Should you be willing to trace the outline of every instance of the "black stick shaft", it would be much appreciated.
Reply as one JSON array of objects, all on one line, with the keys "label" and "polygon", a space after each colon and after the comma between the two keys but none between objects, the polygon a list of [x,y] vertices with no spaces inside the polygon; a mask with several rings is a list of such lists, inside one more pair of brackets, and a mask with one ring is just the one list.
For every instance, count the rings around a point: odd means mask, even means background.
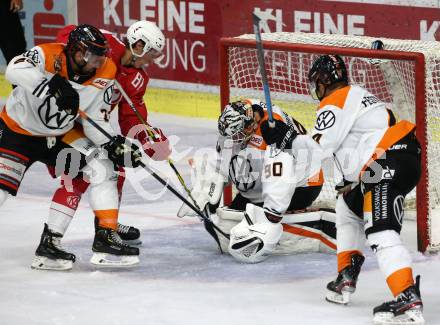
[{"label": "black stick shaft", "polygon": [[[230,236],[225,233],[219,228],[209,219],[198,209],[193,205],[185,198],[170,185],[152,170],[142,162],[140,162],[140,166],[143,168],[149,173],[158,181],[163,185],[182,201],[187,205],[205,221],[210,223],[217,231],[227,238]],[[79,115],[85,120],[93,126],[111,141],[113,138],[109,133],[93,120],[83,111],[79,110]]]}]

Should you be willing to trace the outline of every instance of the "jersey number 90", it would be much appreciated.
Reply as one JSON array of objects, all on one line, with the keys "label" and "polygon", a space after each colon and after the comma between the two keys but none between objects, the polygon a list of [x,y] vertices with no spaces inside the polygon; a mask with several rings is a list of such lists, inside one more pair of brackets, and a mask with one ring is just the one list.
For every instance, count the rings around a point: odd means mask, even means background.
[{"label": "jersey number 90", "polygon": [[282,172],[283,170],[282,166],[282,162],[276,162],[272,164],[265,165],[264,169],[265,171],[265,177],[268,178],[272,176],[277,177],[278,177],[282,176]]}]

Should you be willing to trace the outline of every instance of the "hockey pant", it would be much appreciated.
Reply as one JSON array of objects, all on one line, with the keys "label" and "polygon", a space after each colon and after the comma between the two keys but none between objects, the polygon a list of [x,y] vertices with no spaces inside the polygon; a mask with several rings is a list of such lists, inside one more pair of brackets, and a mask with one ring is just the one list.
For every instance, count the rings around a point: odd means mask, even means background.
[{"label": "hockey pant", "polygon": [[[106,159],[100,158],[94,145],[86,147],[88,151],[81,151],[62,140],[62,137],[38,137],[19,134],[9,129],[1,119],[0,121],[0,189],[14,196],[16,195],[26,171],[36,161],[42,162],[55,171],[55,176],[61,176],[66,186],[66,180],[84,176],[90,181],[90,203],[96,214],[101,216],[105,220],[109,219],[116,229],[119,205],[117,186],[117,175],[114,171],[113,163]],[[65,217],[58,227],[62,227],[72,218]],[[71,206],[75,206],[76,198],[72,196],[68,200]],[[66,211],[60,208],[60,214]]]},{"label": "hockey pant", "polygon": [[[370,246],[377,256],[379,266],[386,279],[391,292],[396,296],[414,283],[413,279],[410,254],[402,242],[400,235],[404,213],[404,206],[405,196],[416,186],[421,174],[420,153],[420,147],[414,133],[410,133],[389,149],[381,158],[374,161],[366,170],[362,177],[362,182],[349,192],[339,197],[336,206],[337,248],[338,272],[350,265],[352,254],[361,254],[367,237]],[[374,181],[376,176],[378,181]]]},{"label": "hockey pant", "polygon": [[[64,234],[77,209],[83,195],[89,187],[90,182],[87,176],[81,174],[71,179],[67,174],[62,177],[60,186],[56,191],[53,196],[48,219],[49,228],[55,230],[59,233]],[[93,148],[93,144],[84,135],[81,125],[78,124],[62,138],[62,141],[82,152],[86,155],[90,154],[89,149]],[[117,216],[104,211],[94,210],[94,214],[98,219],[99,225],[102,227],[116,229],[117,225]],[[120,168],[117,174],[118,208],[119,206],[122,193],[122,189],[125,178],[124,169]],[[53,168],[48,167],[49,173],[55,177]]]}]

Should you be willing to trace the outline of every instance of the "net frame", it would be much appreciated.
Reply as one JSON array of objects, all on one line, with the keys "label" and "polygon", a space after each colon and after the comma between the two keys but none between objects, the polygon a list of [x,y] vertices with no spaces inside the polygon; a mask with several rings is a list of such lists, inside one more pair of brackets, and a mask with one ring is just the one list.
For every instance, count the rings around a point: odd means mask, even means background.
[{"label": "net frame", "polygon": [[[428,186],[429,172],[427,168],[427,129],[426,120],[427,116],[426,93],[426,68],[425,55],[422,53],[391,50],[380,51],[363,48],[347,47],[294,43],[279,41],[269,41],[264,39],[269,35],[263,33],[263,46],[265,50],[285,51],[298,52],[313,54],[336,54],[344,56],[353,56],[368,59],[399,60],[411,61],[414,63],[415,89],[415,119],[417,127],[416,134],[422,148],[422,158],[421,156],[422,169],[421,178],[416,190],[417,228],[417,236],[418,250],[422,252],[429,250],[436,250],[440,247],[433,247],[430,242],[429,227],[429,203]],[[252,40],[252,35],[245,35],[245,37],[239,38],[221,38],[219,44],[219,62],[221,109],[230,102],[230,80],[229,49],[235,47],[255,49],[256,45],[255,36]],[[229,186],[224,193],[224,200],[226,205],[232,201],[232,190]]]}]

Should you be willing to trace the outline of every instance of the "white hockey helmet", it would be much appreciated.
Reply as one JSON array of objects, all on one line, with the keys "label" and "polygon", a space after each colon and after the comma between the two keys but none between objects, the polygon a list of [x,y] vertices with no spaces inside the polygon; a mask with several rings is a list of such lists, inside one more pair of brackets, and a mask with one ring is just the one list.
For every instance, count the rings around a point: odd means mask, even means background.
[{"label": "white hockey helmet", "polygon": [[[128,28],[126,36],[129,44],[130,49],[133,55],[138,57],[142,57],[148,52],[152,50],[156,51],[158,54],[162,54],[165,46],[165,36],[155,23],[143,20],[134,23]],[[136,54],[133,50],[133,45],[141,39],[145,44],[143,50],[141,54]]]}]

